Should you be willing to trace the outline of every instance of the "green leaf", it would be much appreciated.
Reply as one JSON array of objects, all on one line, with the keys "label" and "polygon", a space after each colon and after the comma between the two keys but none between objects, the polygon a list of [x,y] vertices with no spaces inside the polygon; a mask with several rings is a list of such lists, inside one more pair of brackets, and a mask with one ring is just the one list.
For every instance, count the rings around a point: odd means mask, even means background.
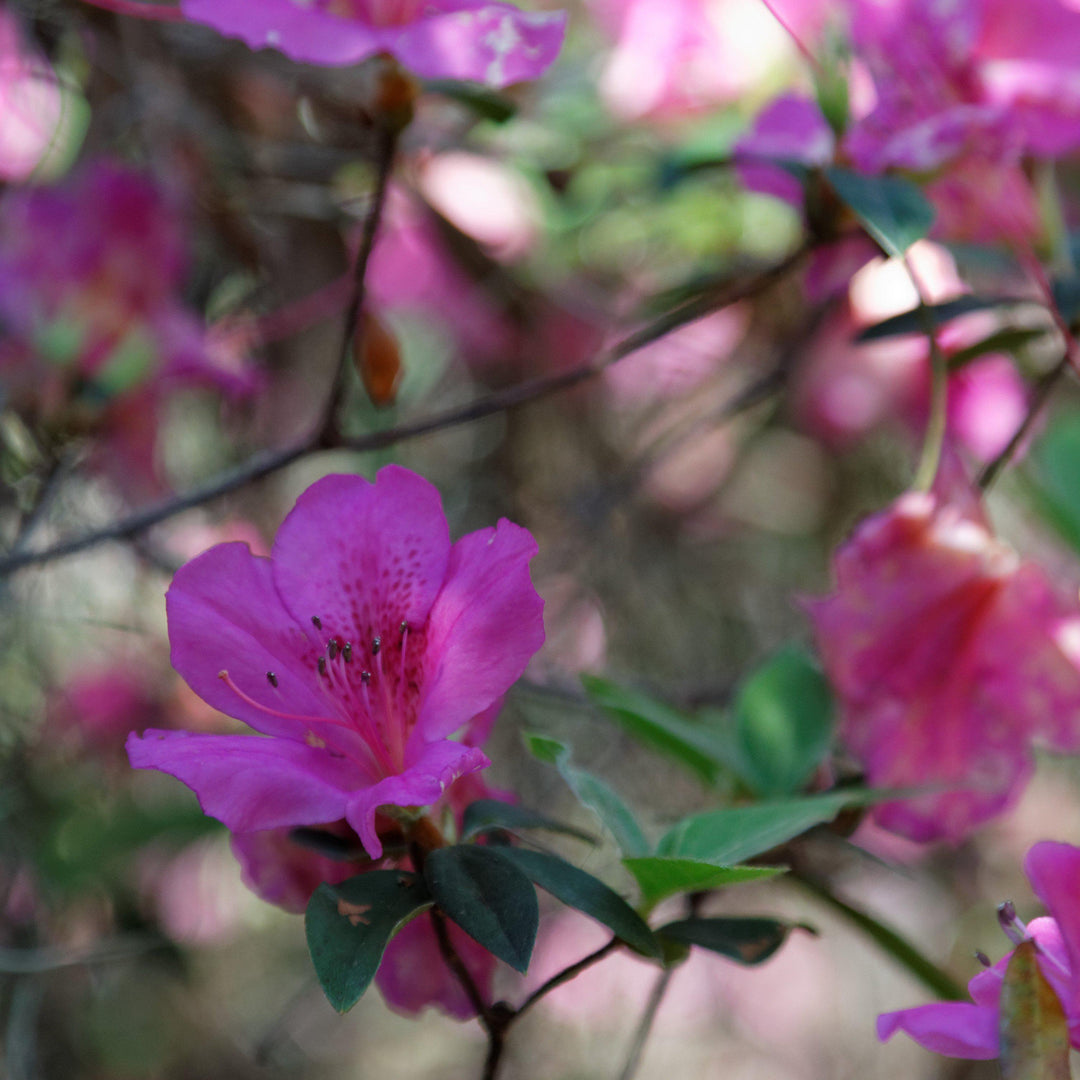
[{"label": "green leaf", "polygon": [[915,308],[890,317],[863,329],[855,338],[856,342],[863,343],[908,334],[925,334],[924,320],[930,320],[935,328],[943,326],[957,317],[974,312],[994,309],[1015,304],[1016,300],[1005,298],[990,298],[965,295],[952,300],[936,304],[927,305],[925,309]]},{"label": "green leaf", "polygon": [[656,856],[626,858],[622,862],[637,880],[644,904],[650,908],[670,896],[686,892],[702,891],[775,876],[784,872],[783,868],[737,866],[721,866],[711,863],[688,859]]},{"label": "green leaf", "polygon": [[467,107],[478,116],[498,124],[505,123],[517,114],[517,106],[511,99],[481,85],[446,79],[424,80],[424,88],[427,92],[441,95]]},{"label": "green leaf", "polygon": [[548,737],[526,734],[525,741],[528,748],[539,760],[554,765],[580,802],[594,812],[611,834],[620,850],[625,854],[638,855],[650,853],[651,847],[633,813],[613,789],[603,781],[570,763],[570,749],[564,744]]},{"label": "green leaf", "polygon": [[609,928],[614,934],[640,953],[653,957],[660,957],[660,948],[651,930],[642,918],[622,897],[600,880],[556,856],[541,852],[519,848],[499,847],[499,853],[512,862],[537,885],[568,906],[583,912]]},{"label": "green leaf", "polygon": [[431,851],[425,862],[425,877],[432,896],[440,909],[480,944],[522,974],[527,971],[538,926],[539,911],[535,891],[527,876],[497,849],[468,845],[459,845]]},{"label": "green leaf", "polygon": [[821,824],[831,821],[844,807],[896,798],[898,793],[870,792],[860,788],[823,795],[720,809],[692,815],[676,825],[663,836],[657,848],[657,854],[693,859],[730,866],[768,851]]},{"label": "green leaf", "polygon": [[323,991],[333,1007],[340,1012],[348,1011],[362,996],[376,974],[386,946],[396,931],[411,918],[431,904],[431,898],[424,883],[417,875],[403,871],[373,870],[356,876],[336,886],[321,884],[309,902],[305,918],[307,944]]},{"label": "green leaf", "polygon": [[658,929],[657,934],[686,945],[695,945],[723,955],[743,965],[752,966],[768,960],[781,946],[790,932],[796,925],[773,919],[753,917],[719,917],[715,918],[690,918],[668,924]]},{"label": "green leaf", "polygon": [[833,700],[829,686],[819,669],[803,651],[790,647],[778,652],[746,680],[737,694],[734,707],[735,732],[745,779],[757,793],[769,796],[789,795],[802,789],[829,749],[833,728]]},{"label": "green leaf", "polygon": [[483,832],[500,829],[515,832],[526,829],[542,829],[568,835],[589,843],[596,844],[596,838],[587,832],[545,816],[528,808],[494,799],[483,799],[472,802],[464,811],[462,822],[462,839],[467,840]]},{"label": "green leaf", "polygon": [[916,241],[926,236],[934,222],[935,210],[918,187],[910,181],[898,176],[870,176],[831,166],[824,171],[837,196],[853,211],[872,238],[891,256],[900,256]]},{"label": "green leaf", "polygon": [[957,350],[948,357],[949,371],[955,371],[972,362],[987,355],[1005,353],[1014,355],[1025,346],[1036,340],[1045,337],[1047,331],[1040,329],[1004,328],[965,348]]},{"label": "green leaf", "polygon": [[624,688],[607,680],[593,676],[583,676],[582,681],[589,697],[639,741],[653,746],[680,762],[711,785],[728,763],[728,748],[722,737],[699,721],[689,719],[676,710],[640,692]]},{"label": "green leaf", "polygon": [[1033,940],[1024,940],[1017,946],[1006,968],[1001,994],[1000,1011],[1001,1052],[1000,1065],[1002,1080],[1070,1080],[1068,1023],[1062,1004],[1037,964],[1038,948]]}]

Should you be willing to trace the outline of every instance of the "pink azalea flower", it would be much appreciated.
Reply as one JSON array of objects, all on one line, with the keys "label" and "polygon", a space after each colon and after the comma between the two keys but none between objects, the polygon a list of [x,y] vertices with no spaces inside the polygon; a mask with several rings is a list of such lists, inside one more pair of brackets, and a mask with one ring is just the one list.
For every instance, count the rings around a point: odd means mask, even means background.
[{"label": "pink azalea flower", "polygon": [[480,0],[241,0],[182,0],[181,7],[187,19],[209,25],[223,34],[241,39],[252,48],[273,47],[296,61],[333,66],[354,64],[379,53],[388,53],[421,77],[471,80],[497,87],[540,77],[557,56],[565,33],[566,13],[524,13],[510,4]]},{"label": "pink azalea flower", "polygon": [[305,491],[279,530],[269,559],[255,558],[245,544],[220,544],[181,568],[167,594],[167,608],[173,665],[202,699],[269,737],[153,731],[128,739],[133,766],[162,769],[196,790],[204,810],[236,833],[347,821],[373,859],[383,854],[374,819],[379,806],[430,806],[455,779],[489,764],[481,749],[448,738],[502,696],[543,642],[542,602],[531,585],[527,564],[537,548],[529,532],[505,520],[451,544],[436,488],[406,469],[388,465],[373,484],[355,476],[327,476]]},{"label": "pink azalea flower", "polygon": [[[614,112],[625,118],[688,112],[740,96],[792,55],[793,44],[783,26],[760,0],[589,0],[596,19],[616,38],[616,45],[601,77],[601,91]],[[801,35],[814,31],[826,5],[824,0],[772,0],[772,4],[791,29]]]},{"label": "pink azalea flower", "polygon": [[[1015,932],[1038,943],[1038,966],[1060,1000],[1067,1017],[1071,1046],[1080,1049],[1080,858],[1080,849],[1069,844],[1044,841],[1033,845],[1025,861],[1025,872],[1036,894],[1051,915],[1034,919],[1025,927],[1017,921]],[[968,987],[974,1003],[952,1002],[925,1005],[878,1016],[877,1029],[879,1038],[884,1041],[900,1030],[928,1049],[950,1057],[987,1060],[1000,1056],[1000,999],[1005,970],[1012,955],[1011,951],[996,964],[972,978]]]},{"label": "pink azalea flower", "polygon": [[874,812],[878,824],[915,840],[961,839],[974,827],[1003,810],[1019,796],[1032,770],[1031,743],[1037,741],[1059,751],[1080,750],[1080,614],[1058,598],[1041,572],[992,535],[973,498],[961,502],[965,488],[957,499],[947,500],[939,493],[909,493],[863,523],[835,556],[836,591],[808,604],[824,666],[841,704],[840,736],[875,787],[941,786],[942,790],[881,806]]},{"label": "pink azalea flower", "polygon": [[101,161],[59,186],[9,191],[0,204],[0,375],[13,406],[66,428],[105,434],[101,455],[125,481],[152,472],[157,404],[171,388],[182,385],[210,386],[235,399],[249,394],[258,386],[256,376],[240,355],[206,327],[179,299],[188,266],[185,225],[171,198],[145,175]]},{"label": "pink azalea flower", "polygon": [[[860,67],[873,80],[872,100],[856,102],[855,121],[830,157],[873,175],[897,168],[919,174],[938,173],[926,190],[938,211],[937,233],[977,242],[1030,237],[1039,224],[1034,195],[1021,167],[1024,155],[1053,158],[1080,147],[1080,81],[1076,78],[1075,57],[1080,45],[1080,12],[1058,0],[1038,0],[1037,11],[1025,6],[1021,15],[1009,0],[847,0],[843,6],[851,13],[852,46]],[[764,111],[739,145],[749,156],[757,146],[767,146],[774,157],[819,166],[822,150],[814,139],[825,136],[822,118],[795,123],[792,99],[783,99]],[[791,183],[747,164],[743,176],[749,187],[792,200]],[[803,100],[802,113],[812,113],[817,107]]]}]

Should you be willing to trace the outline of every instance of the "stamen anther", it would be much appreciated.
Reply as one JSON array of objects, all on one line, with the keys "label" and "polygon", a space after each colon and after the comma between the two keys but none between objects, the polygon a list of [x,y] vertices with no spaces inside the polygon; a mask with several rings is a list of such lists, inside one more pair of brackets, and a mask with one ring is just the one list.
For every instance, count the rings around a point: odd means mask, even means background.
[{"label": "stamen anther", "polygon": [[278,679],[276,674],[272,671],[267,671],[266,676],[268,683],[274,688],[278,688]]},{"label": "stamen anther", "polygon": [[377,656],[381,648],[381,636],[375,636],[372,642],[371,651],[373,656]]},{"label": "stamen anther", "polygon": [[317,661],[318,671],[321,676],[326,676],[327,672],[327,666],[326,657],[320,656]]},{"label": "stamen anther", "polygon": [[339,649],[337,638],[331,638],[327,646],[327,652],[329,660],[333,661],[337,656]]},{"label": "stamen anther", "polygon": [[311,622],[317,630],[321,630],[322,626],[321,619],[316,615],[311,616]]},{"label": "stamen anther", "polygon": [[347,663],[351,662],[352,658],[352,646],[351,642],[345,642],[342,648],[342,653],[344,661]]}]

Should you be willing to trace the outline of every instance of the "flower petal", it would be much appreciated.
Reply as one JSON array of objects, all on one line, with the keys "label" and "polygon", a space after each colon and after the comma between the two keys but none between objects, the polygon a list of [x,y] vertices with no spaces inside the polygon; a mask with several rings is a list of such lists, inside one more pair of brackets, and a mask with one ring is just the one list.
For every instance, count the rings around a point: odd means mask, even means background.
[{"label": "flower petal", "polygon": [[132,767],[158,769],[175,777],[194,790],[205,813],[220,820],[233,832],[247,832],[289,826],[324,824],[342,819],[357,775],[353,762],[289,740],[246,736],[228,736],[150,729],[141,737],[132,733],[126,744]]},{"label": "flower petal", "polygon": [[[469,1020],[477,1013],[458,980],[444,962],[430,917],[426,913],[407,923],[394,937],[386,949],[375,980],[387,1004],[396,1011],[409,1015],[418,1013],[427,1006],[434,1006],[455,1019]],[[494,956],[453,923],[448,921],[447,928],[451,944],[475,982],[484,1000],[490,1000],[496,964]]]},{"label": "flower petal", "polygon": [[451,551],[448,529],[437,488],[421,477],[395,465],[381,469],[374,484],[356,475],[330,475],[305,490],[279,529],[272,552],[274,580],[286,606],[299,623],[310,628],[313,615],[321,621],[320,641],[338,636],[359,650],[368,648],[374,635],[397,638],[402,621],[418,626],[424,623],[443,583]]},{"label": "flower petal", "polygon": [[376,810],[381,806],[427,806],[438,800],[449,785],[459,777],[488,766],[491,762],[480,750],[447,740],[440,740],[423,747],[410,756],[407,766],[401,774],[385,778],[372,786],[355,792],[351,795],[345,816],[360,838],[365,849],[372,858],[382,857],[382,845],[375,829]]},{"label": "flower petal", "polygon": [[879,1040],[886,1041],[898,1030],[903,1031],[925,1048],[950,1057],[984,1060],[996,1058],[999,1053],[998,1009],[961,1002],[949,1002],[922,1006],[880,1015],[877,1020],[877,1032]]},{"label": "flower petal", "polygon": [[463,3],[442,5],[462,10],[420,18],[402,28],[389,50],[409,69],[424,77],[472,80],[498,88],[541,76],[555,59],[562,45],[567,19],[566,12],[526,12],[504,3]]},{"label": "flower petal", "polygon": [[425,681],[418,722],[411,738],[425,742],[449,735],[491,705],[514,683],[544,641],[543,602],[530,582],[528,563],[538,548],[529,531],[502,519],[495,528],[480,530],[462,538],[454,545],[444,586],[432,608],[427,630]]},{"label": "flower petal", "polygon": [[[264,733],[301,741],[316,739],[361,761],[367,758],[354,733],[324,721],[335,721],[334,706],[320,687],[317,660],[321,650],[310,624],[304,630],[284,607],[274,586],[270,560],[254,556],[245,543],[219,544],[178,569],[166,597],[172,664],[193,690],[208,704]],[[221,678],[221,671],[228,672],[228,683]]]},{"label": "flower petal", "polygon": [[[1072,1019],[1080,1013],[1080,911],[1080,849],[1070,844],[1045,841],[1036,844],[1029,850],[1024,863],[1025,872],[1036,894],[1054,918],[1060,933],[1069,970],[1072,974],[1071,984],[1066,988],[1055,983],[1054,988],[1060,994],[1065,988],[1067,996],[1062,998],[1067,1013]],[[1039,941],[1042,952],[1053,959],[1052,944]],[[1047,977],[1051,977],[1050,971],[1044,970]]]},{"label": "flower petal", "polygon": [[240,39],[253,49],[275,48],[297,61],[328,65],[352,64],[384,48],[383,36],[375,28],[357,20],[349,20],[326,14],[309,5],[300,4],[290,0],[181,0],[181,8],[186,18],[209,26],[226,36]]}]

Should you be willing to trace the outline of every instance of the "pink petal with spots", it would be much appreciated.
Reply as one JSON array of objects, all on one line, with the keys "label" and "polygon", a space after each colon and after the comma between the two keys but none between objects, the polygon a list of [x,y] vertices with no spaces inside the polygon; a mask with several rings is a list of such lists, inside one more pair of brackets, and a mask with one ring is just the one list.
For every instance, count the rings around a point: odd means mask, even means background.
[{"label": "pink petal with spots", "polygon": [[809,605],[824,666],[841,699],[841,736],[875,786],[939,785],[948,789],[877,808],[878,823],[917,840],[958,839],[1015,800],[1031,770],[1030,741],[1040,733],[1059,749],[1080,744],[1080,673],[1062,647],[1062,610],[1037,568],[1023,565],[979,523],[929,494],[910,494],[863,524],[836,556],[837,592]]},{"label": "pink petal with spots", "polygon": [[272,551],[274,581],[294,619],[311,628],[313,615],[321,620],[320,642],[338,636],[359,650],[368,648],[376,634],[387,642],[397,637],[403,620],[417,627],[424,623],[442,584],[450,555],[450,540],[438,490],[420,476],[396,465],[381,469],[374,485],[359,476],[331,474],[306,489],[279,529]]},{"label": "pink petal with spots", "polygon": [[[417,1013],[432,1005],[455,1019],[468,1020],[477,1014],[457,979],[443,961],[430,916],[425,913],[407,923],[392,939],[385,952],[375,980],[387,1004],[396,1011],[409,1015]],[[484,1000],[491,1000],[496,961],[492,955],[452,922],[447,927],[451,944],[473,978]]]},{"label": "pink petal with spots", "polygon": [[133,768],[155,768],[178,778],[197,794],[203,812],[223,822],[231,831],[244,832],[288,826],[321,824],[342,818],[357,780],[354,763],[288,740],[248,736],[207,735],[150,729],[141,737],[131,734],[126,745]]},{"label": "pink petal with spots", "polygon": [[[208,704],[264,733],[303,742],[313,736],[342,751],[365,757],[355,733],[337,725],[335,707],[321,686],[316,661],[322,650],[310,623],[299,625],[285,608],[275,588],[271,560],[254,556],[246,544],[237,542],[217,545],[179,569],[165,597],[173,665],[192,689]],[[222,670],[228,673],[229,683],[220,678]],[[277,686],[272,685],[267,673],[273,673]]]},{"label": "pink petal with spots", "polygon": [[365,849],[374,860],[382,856],[382,846],[375,829],[375,813],[380,806],[427,806],[437,801],[455,779],[491,765],[489,759],[478,749],[448,740],[440,740],[415,749],[408,756],[406,767],[402,772],[352,794],[345,815],[349,823],[357,832]]},{"label": "pink petal with spots", "polygon": [[877,1037],[884,1042],[898,1031],[903,1031],[925,1048],[950,1057],[983,1060],[995,1059],[999,1054],[998,1009],[961,1002],[949,1002],[922,1006],[880,1015],[877,1021]]},{"label": "pink petal with spots", "polygon": [[531,583],[528,564],[538,547],[530,532],[503,519],[496,527],[477,531],[458,540],[453,546],[445,584],[433,606],[427,628],[427,666],[418,722],[411,738],[428,741],[451,734],[503,695],[521,674],[544,640],[543,603]]}]

